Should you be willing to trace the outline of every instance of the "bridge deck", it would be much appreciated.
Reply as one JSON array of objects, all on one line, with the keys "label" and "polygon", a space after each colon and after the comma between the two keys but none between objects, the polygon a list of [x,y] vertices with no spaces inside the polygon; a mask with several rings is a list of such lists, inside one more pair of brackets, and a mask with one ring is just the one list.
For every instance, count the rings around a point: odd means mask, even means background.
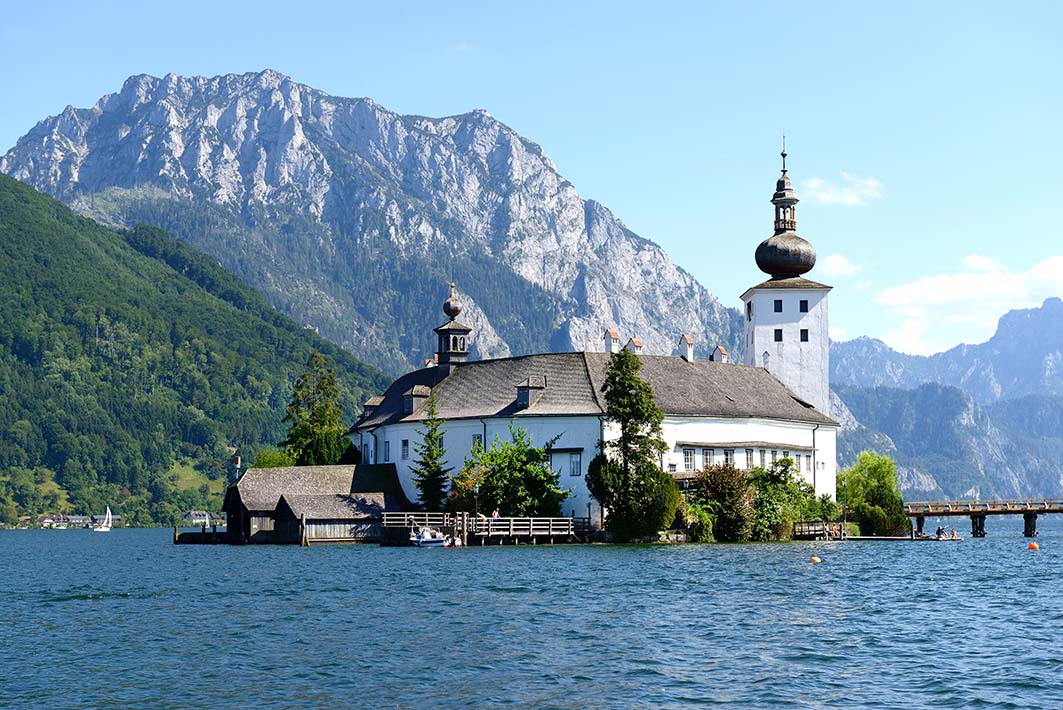
[{"label": "bridge deck", "polygon": [[1063,498],[1032,498],[1028,499],[968,500],[955,500],[904,503],[905,512],[909,517],[922,516],[957,516],[1038,513],[1063,513]]}]

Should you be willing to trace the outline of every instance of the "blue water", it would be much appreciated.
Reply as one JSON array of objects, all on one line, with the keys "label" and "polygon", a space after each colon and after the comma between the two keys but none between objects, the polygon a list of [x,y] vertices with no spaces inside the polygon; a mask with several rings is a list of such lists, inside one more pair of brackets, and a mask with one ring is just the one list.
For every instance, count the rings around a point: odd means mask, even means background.
[{"label": "blue water", "polygon": [[[1027,551],[1019,519],[989,519],[989,538],[955,544],[895,542],[677,546],[565,546],[444,550],[390,549],[367,546],[297,547],[172,546],[168,530],[0,532],[0,618],[4,647],[0,654],[0,708],[183,708],[257,705],[288,708],[665,707],[1012,708],[1063,707],[1063,584],[1063,525],[1042,520],[1041,551]],[[813,552],[824,560],[819,566],[807,562]]]}]

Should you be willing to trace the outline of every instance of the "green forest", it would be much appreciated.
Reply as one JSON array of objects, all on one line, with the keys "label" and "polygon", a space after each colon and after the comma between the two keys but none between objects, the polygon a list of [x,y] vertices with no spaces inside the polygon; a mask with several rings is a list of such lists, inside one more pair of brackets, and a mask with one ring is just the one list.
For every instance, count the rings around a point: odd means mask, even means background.
[{"label": "green forest", "polygon": [[119,232],[73,214],[66,206],[0,174],[0,399],[0,523],[13,524],[23,517],[49,513],[100,514],[108,504],[128,525],[173,524],[186,509],[218,510],[235,454],[249,461],[260,448],[282,441],[288,429],[282,420],[295,382],[315,350],[322,352],[336,372],[346,422],[352,422],[363,400],[388,385],[385,376],[268,305],[257,293],[204,254],[150,226]]}]

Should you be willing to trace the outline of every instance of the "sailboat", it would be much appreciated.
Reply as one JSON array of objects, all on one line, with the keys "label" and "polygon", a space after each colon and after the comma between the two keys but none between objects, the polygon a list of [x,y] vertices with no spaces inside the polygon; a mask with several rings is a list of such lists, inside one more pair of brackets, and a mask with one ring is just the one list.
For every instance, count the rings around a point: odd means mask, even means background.
[{"label": "sailboat", "polygon": [[107,532],[111,530],[112,522],[112,514],[109,505],[106,509],[106,514],[102,523],[92,527],[92,530],[96,532]]}]

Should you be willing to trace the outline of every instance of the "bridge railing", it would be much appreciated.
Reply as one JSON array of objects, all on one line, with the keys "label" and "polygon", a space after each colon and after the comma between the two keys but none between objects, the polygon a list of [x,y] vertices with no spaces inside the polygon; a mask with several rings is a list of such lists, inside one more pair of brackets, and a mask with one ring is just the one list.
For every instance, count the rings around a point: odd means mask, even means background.
[{"label": "bridge railing", "polygon": [[1026,498],[1022,499],[1006,499],[984,500],[965,499],[917,502],[906,502],[904,505],[907,516],[978,513],[1039,512],[1063,512],[1063,498]]}]

